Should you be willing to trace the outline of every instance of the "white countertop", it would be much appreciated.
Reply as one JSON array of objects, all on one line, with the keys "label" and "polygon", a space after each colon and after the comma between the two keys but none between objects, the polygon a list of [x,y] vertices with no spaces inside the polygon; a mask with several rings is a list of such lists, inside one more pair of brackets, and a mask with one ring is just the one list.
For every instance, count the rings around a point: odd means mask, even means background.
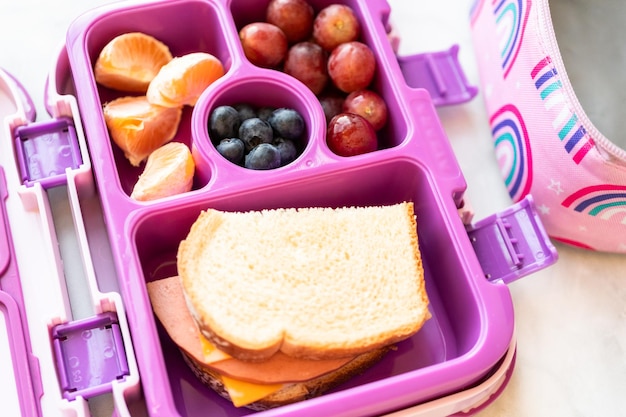
[{"label": "white countertop", "polygon": [[[479,417],[514,416],[613,416],[626,415],[626,256],[596,253],[556,244],[560,258],[556,265],[509,285],[515,308],[515,323],[518,343],[517,360],[513,376],[505,391],[490,407],[479,413]],[[82,12],[110,0],[58,0],[54,1],[22,0],[3,3],[0,7],[0,66],[19,78],[32,95],[41,119],[46,117],[43,101],[44,81],[60,44],[71,21]],[[441,120],[457,155],[468,184],[466,196],[473,206],[478,220],[511,205],[496,163],[487,119],[480,92],[476,98],[465,104],[439,109]],[[401,38],[399,54],[403,55],[445,49],[457,42],[461,47],[460,59],[470,82],[478,86],[479,82],[469,31],[469,11],[471,0],[410,1],[390,0],[393,22]]]}]

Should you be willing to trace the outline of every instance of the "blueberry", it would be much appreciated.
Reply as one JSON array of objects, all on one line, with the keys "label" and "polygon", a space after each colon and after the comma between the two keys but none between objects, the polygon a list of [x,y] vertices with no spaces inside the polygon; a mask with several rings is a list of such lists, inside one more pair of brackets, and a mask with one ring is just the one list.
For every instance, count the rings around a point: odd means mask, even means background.
[{"label": "blueberry", "polygon": [[239,114],[236,109],[230,106],[225,105],[216,107],[211,113],[209,121],[209,131],[211,139],[214,143],[218,143],[223,139],[233,137],[237,137],[240,125],[240,121]]},{"label": "blueberry", "polygon": [[243,141],[247,152],[256,146],[262,143],[271,143],[273,139],[273,132],[269,123],[260,119],[255,117],[250,119],[244,120],[241,124],[238,137]]},{"label": "blueberry", "polygon": [[276,108],[268,106],[264,106],[260,108],[259,108],[257,112],[257,117],[261,118],[263,120],[268,121],[271,115],[275,109]]},{"label": "blueberry", "polygon": [[244,154],[245,147],[243,142],[238,138],[228,138],[226,139],[222,139],[216,148],[219,153],[225,158],[231,162],[236,164],[240,164],[243,162]]},{"label": "blueberry", "polygon": [[254,107],[251,104],[245,103],[234,104],[234,108],[238,111],[241,122],[248,119],[252,118],[257,117],[257,114]]},{"label": "blueberry", "polygon": [[279,151],[281,158],[281,167],[291,162],[296,159],[297,155],[297,149],[293,141],[278,137],[280,138],[275,138],[273,143]]},{"label": "blueberry", "polygon": [[300,138],[303,134],[305,130],[305,124],[303,118],[296,110],[287,108],[279,108],[273,112],[268,121],[274,131],[275,137],[282,137],[286,139],[295,140]]},{"label": "blueberry", "polygon": [[245,167],[250,169],[261,170],[265,170],[277,168],[281,166],[281,158],[279,150],[273,145],[269,143],[261,143],[250,151],[245,157]]}]

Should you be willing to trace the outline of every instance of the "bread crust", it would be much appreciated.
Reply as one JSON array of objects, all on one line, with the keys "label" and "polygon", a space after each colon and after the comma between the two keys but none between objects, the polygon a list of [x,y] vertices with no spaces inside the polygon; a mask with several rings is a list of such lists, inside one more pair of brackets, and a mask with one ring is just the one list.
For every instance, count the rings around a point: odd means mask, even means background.
[{"label": "bread crust", "polygon": [[[321,395],[369,369],[383,358],[395,346],[387,345],[359,355],[345,365],[336,370],[307,381],[287,384],[281,389],[259,400],[244,406],[255,411],[261,411],[313,398]],[[184,360],[198,379],[205,385],[209,387],[222,397],[230,401],[230,397],[219,374],[194,359],[181,350]]]}]

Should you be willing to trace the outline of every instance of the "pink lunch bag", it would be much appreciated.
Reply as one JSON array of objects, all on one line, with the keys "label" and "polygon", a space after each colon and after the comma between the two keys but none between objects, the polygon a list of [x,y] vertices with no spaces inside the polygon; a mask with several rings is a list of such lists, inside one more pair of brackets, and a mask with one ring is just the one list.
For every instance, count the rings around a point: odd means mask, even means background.
[{"label": "pink lunch bag", "polygon": [[[477,0],[471,9],[471,30],[484,98],[499,166],[508,191],[513,201],[518,201],[528,194],[532,194],[538,211],[549,235],[554,239],[578,247],[605,252],[626,253],[626,152],[602,134],[585,113],[574,91],[557,42],[548,0]],[[578,73],[595,65],[613,65],[613,62],[586,62],[583,57],[576,69]],[[617,117],[623,108],[609,108]],[[612,33],[605,26],[594,29]],[[593,2],[594,6],[601,6],[600,2]],[[592,25],[585,30],[594,30]]]}]

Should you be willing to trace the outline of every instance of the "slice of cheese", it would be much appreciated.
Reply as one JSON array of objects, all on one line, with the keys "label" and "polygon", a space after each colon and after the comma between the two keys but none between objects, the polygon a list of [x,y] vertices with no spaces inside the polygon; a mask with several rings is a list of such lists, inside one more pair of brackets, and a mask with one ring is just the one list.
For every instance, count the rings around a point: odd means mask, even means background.
[{"label": "slice of cheese", "polygon": [[228,359],[232,358],[230,355],[220,350],[207,339],[201,335],[199,337],[204,359],[204,364],[211,364]]},{"label": "slice of cheese", "polygon": [[281,389],[285,384],[258,384],[235,379],[222,375],[221,378],[225,388],[230,396],[231,400],[236,407],[241,407],[259,400]]}]

